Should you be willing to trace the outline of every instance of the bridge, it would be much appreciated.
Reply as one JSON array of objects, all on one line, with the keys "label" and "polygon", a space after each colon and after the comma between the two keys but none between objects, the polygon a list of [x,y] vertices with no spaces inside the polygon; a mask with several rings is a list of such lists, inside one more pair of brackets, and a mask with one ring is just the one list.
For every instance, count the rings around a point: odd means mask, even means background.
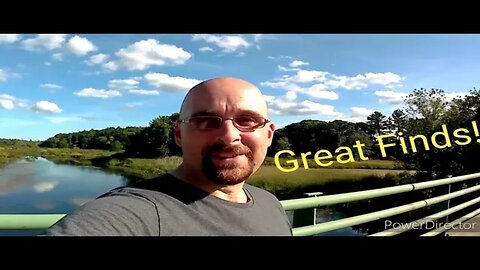
[{"label": "bridge", "polygon": [[[305,198],[282,200],[281,204],[287,212],[293,212],[293,236],[312,236],[360,225],[375,222],[383,221],[384,229],[365,235],[369,236],[393,236],[407,233],[414,231],[420,231],[419,236],[480,236],[480,207],[476,204],[480,203],[480,196],[475,192],[480,190],[480,173],[466,175],[388,187],[329,195],[324,195],[320,192],[307,193]],[[396,206],[329,221],[317,222],[317,212],[319,208],[334,205],[356,202],[363,202],[381,198],[393,198],[388,202],[392,203],[403,195],[421,191],[427,197]],[[62,218],[66,214],[0,214],[0,230],[31,230],[46,229]],[[405,220],[405,214],[415,213],[418,209],[427,209],[427,215],[413,220]],[[393,218],[403,214],[403,218],[395,220]],[[459,203],[455,203],[460,198],[465,198]],[[407,198],[420,198],[414,195]],[[455,220],[450,218],[456,214]],[[377,205],[377,209],[383,205]]]}]

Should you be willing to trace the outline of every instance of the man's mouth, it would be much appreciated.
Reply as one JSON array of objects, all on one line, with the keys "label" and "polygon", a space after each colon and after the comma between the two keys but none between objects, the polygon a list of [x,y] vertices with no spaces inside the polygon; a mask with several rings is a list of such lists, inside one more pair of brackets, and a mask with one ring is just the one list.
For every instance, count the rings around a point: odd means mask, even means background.
[{"label": "man's mouth", "polygon": [[233,153],[229,154],[219,154],[211,155],[215,158],[220,158],[225,159],[230,158],[234,158],[238,156],[242,155],[244,154],[238,154]]}]

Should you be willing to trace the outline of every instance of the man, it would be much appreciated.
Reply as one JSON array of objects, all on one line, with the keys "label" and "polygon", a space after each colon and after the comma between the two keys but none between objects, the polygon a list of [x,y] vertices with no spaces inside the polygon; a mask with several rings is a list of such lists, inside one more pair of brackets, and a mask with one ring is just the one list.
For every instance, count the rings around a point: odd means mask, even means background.
[{"label": "man", "polygon": [[183,163],[177,168],[155,179],[143,181],[130,187],[117,188],[84,205],[72,214],[67,216],[49,229],[46,235],[291,235],[291,228],[287,217],[278,200],[270,193],[244,183],[250,176],[258,170],[264,160],[276,127],[267,117],[267,107],[262,94],[258,88],[248,82],[234,78],[217,78],[199,83],[188,92],[181,106],[179,121],[175,124],[175,143],[181,147],[183,154]]}]

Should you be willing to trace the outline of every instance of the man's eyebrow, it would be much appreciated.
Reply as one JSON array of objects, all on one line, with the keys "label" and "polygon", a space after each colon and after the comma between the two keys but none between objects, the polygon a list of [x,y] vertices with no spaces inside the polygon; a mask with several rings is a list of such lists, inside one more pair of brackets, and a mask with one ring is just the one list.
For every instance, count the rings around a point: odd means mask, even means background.
[{"label": "man's eyebrow", "polygon": [[220,116],[218,115],[220,114],[209,111],[202,111],[194,113],[190,116],[192,117],[201,116]]},{"label": "man's eyebrow", "polygon": [[[255,111],[249,110],[241,110],[235,115],[239,116],[240,115],[247,116],[251,116],[264,117],[263,115]],[[189,117],[204,116],[221,116],[221,114],[211,111],[200,111],[195,113],[194,113]]]},{"label": "man's eyebrow", "polygon": [[263,115],[255,111],[249,110],[242,110],[236,115],[246,115],[251,116],[264,117]]}]

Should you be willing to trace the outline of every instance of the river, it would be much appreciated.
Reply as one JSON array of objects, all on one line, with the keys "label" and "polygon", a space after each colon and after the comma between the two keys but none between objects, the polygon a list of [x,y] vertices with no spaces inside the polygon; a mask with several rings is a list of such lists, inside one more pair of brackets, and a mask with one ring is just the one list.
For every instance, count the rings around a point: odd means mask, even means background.
[{"label": "river", "polygon": [[[12,214],[23,213],[27,214],[46,213],[69,213],[85,203],[116,187],[128,184],[131,179],[125,176],[106,171],[100,168],[93,167],[58,164],[43,158],[26,158],[10,164],[0,170],[0,214]],[[317,209],[317,223],[329,221],[345,217],[342,213],[336,211]],[[0,236],[27,236],[40,234],[43,230],[0,230]],[[362,234],[350,228],[324,233],[318,236],[358,236]],[[291,222],[294,214],[290,211],[287,213]]]},{"label": "river", "polygon": [[[0,213],[4,214],[23,213],[66,213],[70,212],[86,202],[95,198],[113,188],[128,184],[129,180],[127,177],[109,172],[99,168],[91,167],[56,164],[44,158],[27,158],[12,163],[0,170]],[[41,233],[41,231],[35,230],[0,230],[0,236],[15,235],[35,235]]]}]

